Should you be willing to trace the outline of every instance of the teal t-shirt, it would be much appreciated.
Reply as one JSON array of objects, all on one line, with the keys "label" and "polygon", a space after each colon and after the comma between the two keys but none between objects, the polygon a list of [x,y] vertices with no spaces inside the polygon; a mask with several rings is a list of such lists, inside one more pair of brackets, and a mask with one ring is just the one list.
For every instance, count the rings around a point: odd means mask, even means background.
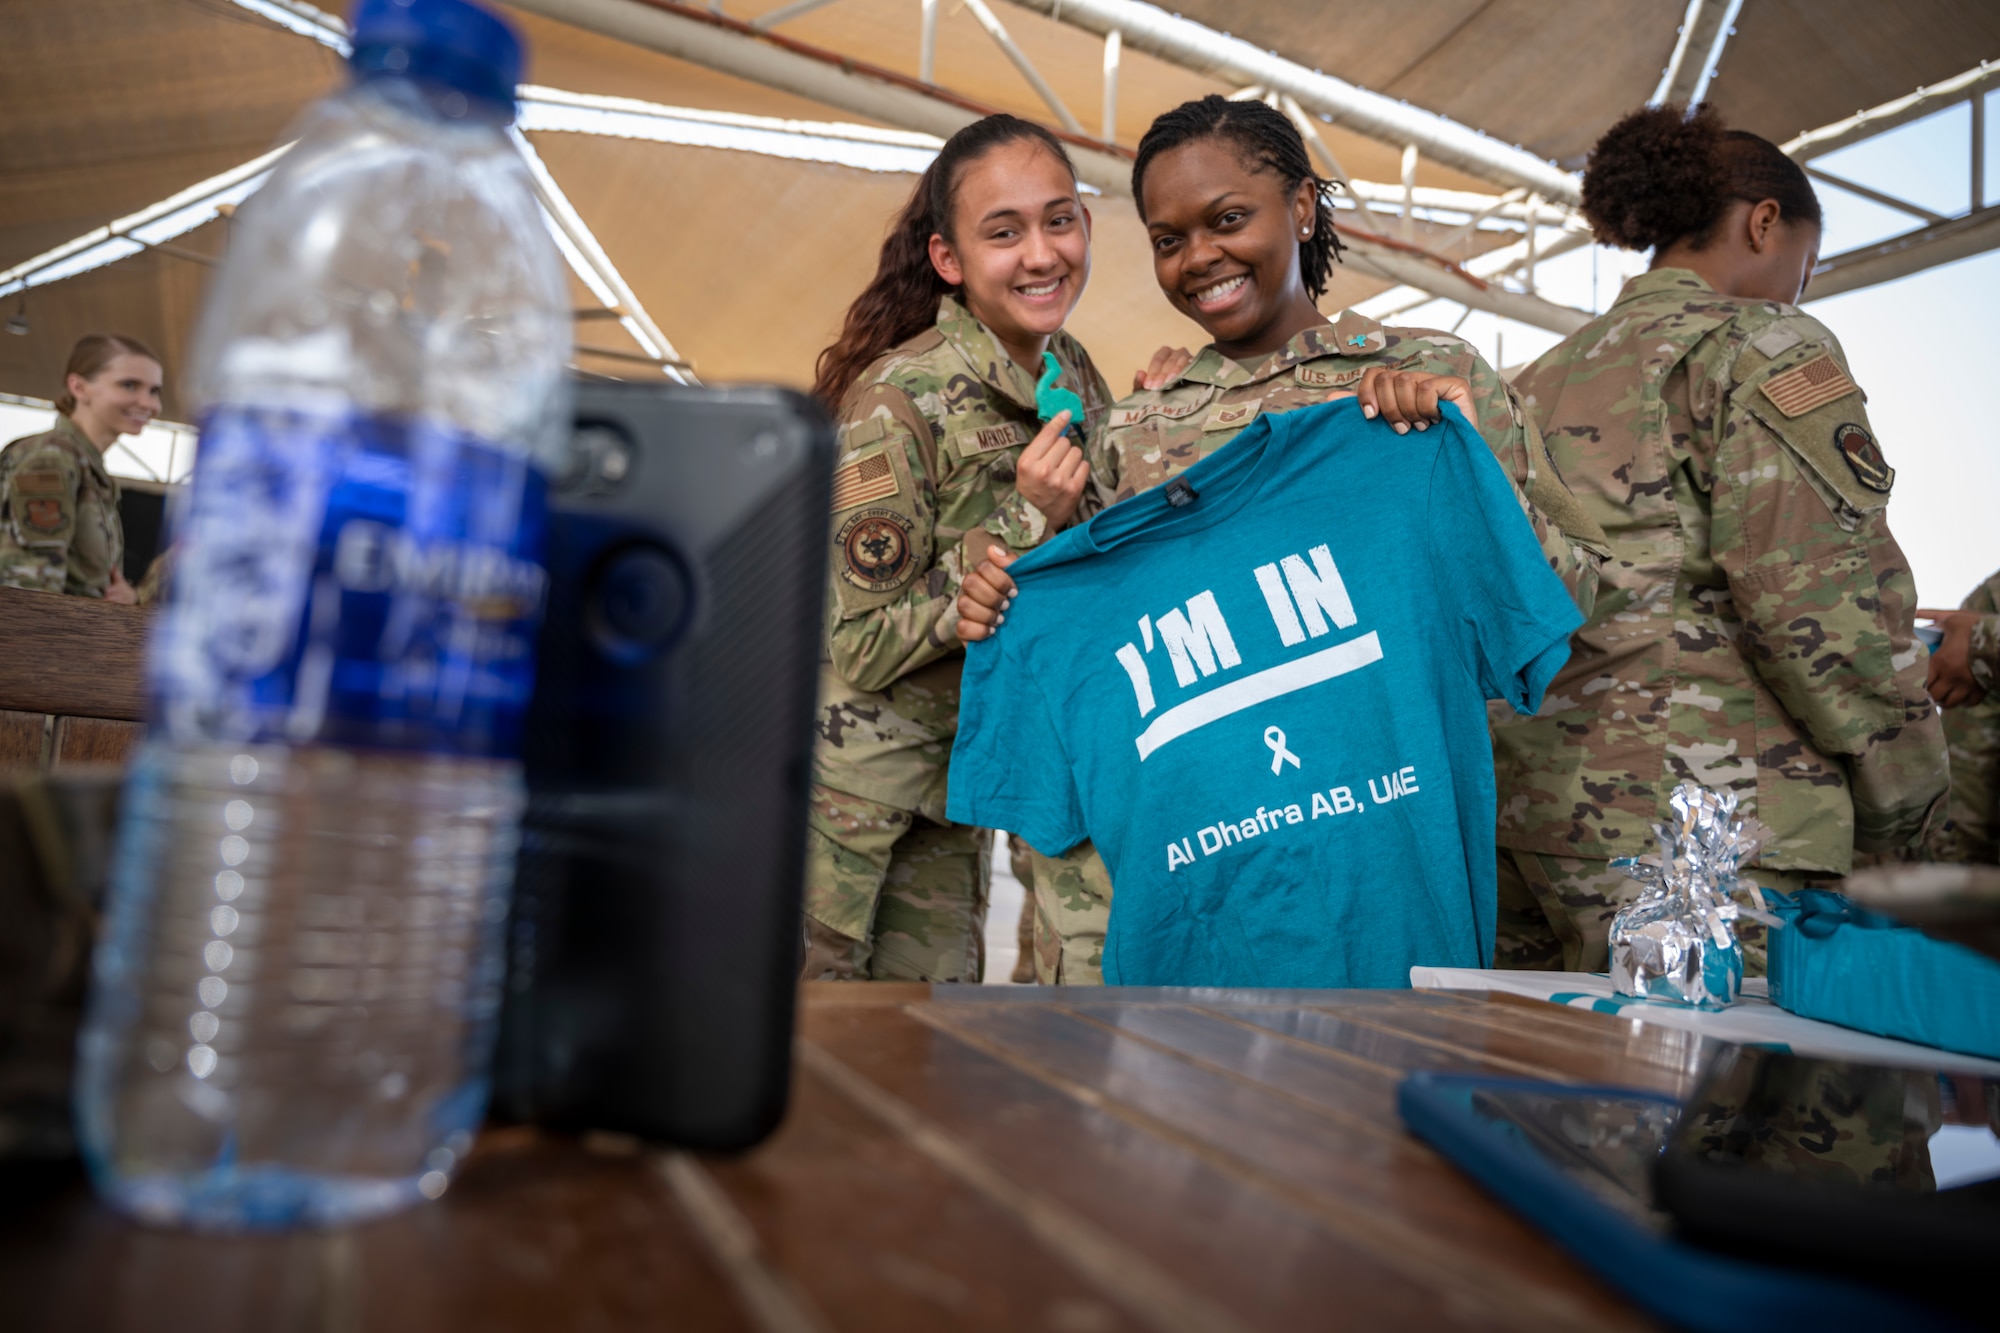
[{"label": "teal t-shirt", "polygon": [[1533,712],[1582,618],[1543,557],[1516,496],[1484,442],[1450,405],[1443,425],[1400,437],[1349,399],[1263,418],[1180,477],[1111,507],[1025,556],[1011,569],[1020,591],[999,634],[968,647],[947,801],[952,820],[1018,832],[1047,855],[1093,838],[1116,886],[1103,967],[1109,984],[1287,987],[1405,986],[1411,965],[1485,967],[1492,956],[1496,909],[1493,774],[1484,700]]}]

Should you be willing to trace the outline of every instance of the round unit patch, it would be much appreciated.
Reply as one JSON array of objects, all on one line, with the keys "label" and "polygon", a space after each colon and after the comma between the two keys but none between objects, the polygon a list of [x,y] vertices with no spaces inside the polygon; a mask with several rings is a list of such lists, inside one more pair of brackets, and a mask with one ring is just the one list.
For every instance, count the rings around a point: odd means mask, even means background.
[{"label": "round unit patch", "polygon": [[1858,424],[1846,423],[1835,428],[1834,442],[1859,481],[1872,490],[1887,494],[1891,489],[1896,472],[1887,463],[1874,439],[1864,427]]},{"label": "round unit patch", "polygon": [[852,514],[839,529],[837,540],[843,558],[839,574],[847,582],[867,592],[888,592],[907,582],[917,560],[912,541],[913,525],[911,518],[888,508],[868,508]]}]

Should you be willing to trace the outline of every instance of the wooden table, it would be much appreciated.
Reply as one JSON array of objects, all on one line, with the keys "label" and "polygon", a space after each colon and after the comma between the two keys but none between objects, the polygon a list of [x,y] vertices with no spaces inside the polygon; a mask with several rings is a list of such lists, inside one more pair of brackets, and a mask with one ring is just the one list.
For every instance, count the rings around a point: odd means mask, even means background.
[{"label": "wooden table", "polygon": [[145,711],[144,646],[151,619],[150,610],[85,598],[0,587],[0,772],[56,770],[78,764],[118,763],[128,758],[143,733]]},{"label": "wooden table", "polygon": [[814,984],[806,989],[792,1114],[774,1139],[741,1159],[700,1159],[608,1138],[580,1142],[516,1128],[488,1132],[443,1201],[352,1231],[221,1240],[135,1228],[100,1209],[72,1175],[25,1203],[18,1189],[0,1232],[0,1328],[12,1330],[568,1330],[727,1329],[764,1333],[955,1328],[1100,1333],[1147,1328],[1213,1333],[1252,1329],[1493,1327],[1602,1329],[1648,1327],[1643,1318],[1403,1131],[1393,1108],[1399,1078],[1416,1069],[1478,1070],[1686,1092],[1702,1049],[1691,1033],[1514,998],[1414,992],[1224,992]]}]

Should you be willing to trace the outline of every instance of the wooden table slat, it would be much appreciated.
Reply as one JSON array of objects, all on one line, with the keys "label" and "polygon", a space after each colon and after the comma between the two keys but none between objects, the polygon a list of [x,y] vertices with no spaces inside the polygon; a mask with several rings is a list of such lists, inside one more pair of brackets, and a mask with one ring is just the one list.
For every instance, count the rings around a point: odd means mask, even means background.
[{"label": "wooden table slat", "polygon": [[1142,1248],[1174,1272],[1193,1273],[1240,1318],[1261,1328],[1288,1329],[1326,1324],[1332,1311],[1360,1325],[1390,1328],[1430,1325],[1491,1327],[1493,1314],[1445,1293],[1327,1231],[1314,1200],[1259,1188],[1238,1165],[1213,1152],[1196,1151],[1049,1084],[913,1020],[856,1022],[851,1014],[810,1013],[809,1036],[873,1082],[921,1107],[929,1118],[1014,1175]]},{"label": "wooden table slat", "polygon": [[37,771],[43,766],[45,741],[48,720],[45,714],[0,709],[0,773],[19,771]]},{"label": "wooden table slat", "polygon": [[152,619],[149,610],[92,599],[0,587],[0,708],[29,712],[137,721],[145,717],[144,647]]},{"label": "wooden table slat", "polygon": [[311,1329],[314,1333],[676,1329],[795,1333],[1050,1329],[1060,1333],[1270,1333],[1307,1327],[1640,1329],[1647,1321],[1399,1126],[1393,1096],[1407,1071],[1460,1069],[1663,1088],[1682,1087],[1700,1051],[1684,1033],[1556,1007],[1412,992],[1138,991],[847,984],[805,987],[793,1107],[769,1142],[737,1159],[696,1158],[599,1135],[579,1141],[518,1127],[487,1132],[442,1202],[349,1230],[221,1239],[137,1228],[104,1211],[75,1180],[40,1201],[0,1190],[0,1327],[11,1330]]},{"label": "wooden table slat", "polygon": [[[1501,1227],[1471,1185],[1419,1144],[1354,1133],[1293,1103],[1279,1101],[1240,1081],[1210,1074],[1169,1056],[1117,1043],[1113,1034],[1022,1022],[1032,1011],[990,1006],[978,1034],[1006,1041],[1060,1078],[1098,1071],[1093,1089],[1154,1132],[1208,1148],[1259,1187],[1309,1197],[1317,1215],[1418,1280],[1442,1286],[1468,1281],[1511,1295],[1519,1306],[1543,1305],[1537,1317],[1566,1323],[1560,1301],[1539,1302],[1542,1293],[1513,1282],[1508,1251],[1526,1247],[1525,1260],[1546,1261],[1545,1243],[1511,1222]],[[922,1016],[936,1024],[953,1006],[931,1006]],[[953,1018],[978,1009],[957,1008]]]},{"label": "wooden table slat", "polygon": [[132,757],[144,735],[145,727],[141,723],[100,718],[66,716],[56,719],[53,741],[52,769],[82,765],[122,765]]}]

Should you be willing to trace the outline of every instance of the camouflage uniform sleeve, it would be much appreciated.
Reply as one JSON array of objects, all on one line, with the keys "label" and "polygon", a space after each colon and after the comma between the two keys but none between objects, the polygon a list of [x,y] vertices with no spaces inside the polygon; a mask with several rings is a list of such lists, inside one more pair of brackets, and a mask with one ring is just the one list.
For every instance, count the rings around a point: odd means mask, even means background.
[{"label": "camouflage uniform sleeve", "polygon": [[955,603],[963,576],[963,546],[957,541],[937,552],[934,445],[930,428],[907,394],[892,385],[877,384],[860,393],[840,430],[841,450],[833,487],[828,644],[831,663],[843,679],[859,689],[878,692],[910,672],[959,650]]},{"label": "camouflage uniform sleeve", "polygon": [[1915,586],[1907,561],[1887,526],[1885,511],[1893,475],[1874,444],[1860,393],[1836,361],[1832,333],[1819,329],[1821,336],[1772,361],[1745,351],[1734,365],[1728,402],[1713,424],[1710,549],[1731,590],[1744,657],[1821,754],[1844,759],[1850,779],[1857,853],[1890,852],[1922,837],[1947,786],[1943,729],[1925,687],[1926,657],[1914,637]]},{"label": "camouflage uniform sleeve", "polygon": [[1552,570],[1557,574],[1587,621],[1593,612],[1601,567],[1611,550],[1602,528],[1585,512],[1557,471],[1539,429],[1511,386],[1467,345],[1463,375],[1468,381],[1477,410],[1476,427],[1511,479],[1519,503]]},{"label": "camouflage uniform sleeve", "polygon": [[1972,632],[1970,664],[1975,679],[1989,692],[1978,704],[1945,710],[1942,719],[1947,744],[1950,775],[1949,819],[1933,840],[1936,860],[2000,864],[2000,687],[2000,604],[2000,575],[1996,575],[1967,598],[1960,609],[1981,615]]},{"label": "camouflage uniform sleeve", "polygon": [[5,519],[19,549],[3,557],[5,566],[0,568],[0,583],[15,587],[61,594],[64,590],[70,547],[76,531],[82,475],[76,459],[60,445],[48,443],[26,447],[26,454],[13,462],[5,498]]},{"label": "camouflage uniform sleeve", "polygon": [[[1069,343],[1080,368],[1072,377],[1082,381],[1079,396],[1085,401],[1086,421],[1070,430],[1069,437],[1077,442],[1092,465],[1092,477],[1086,484],[1071,525],[1087,520],[1109,503],[1106,492],[1096,483],[1096,467],[1107,431],[1111,398],[1108,386],[1079,345]],[[1055,534],[1044,513],[1017,490],[1010,490],[983,524],[985,530],[1018,551],[1033,548]]]},{"label": "camouflage uniform sleeve", "polygon": [[1089,453],[1090,477],[1081,500],[1079,518],[1090,517],[1116,503],[1121,478],[1120,455],[1114,444],[1113,433],[1108,426],[1099,432]]},{"label": "camouflage uniform sleeve", "polygon": [[[984,530],[1018,552],[1028,550],[1042,543],[1056,531],[1044,512],[1017,489],[1010,489],[982,525]],[[1087,516],[1079,508],[1078,519]]]},{"label": "camouflage uniform sleeve", "polygon": [[1990,692],[2000,689],[2000,614],[1989,614],[1981,617],[1971,630],[1968,642],[1970,672],[1981,687]]}]

